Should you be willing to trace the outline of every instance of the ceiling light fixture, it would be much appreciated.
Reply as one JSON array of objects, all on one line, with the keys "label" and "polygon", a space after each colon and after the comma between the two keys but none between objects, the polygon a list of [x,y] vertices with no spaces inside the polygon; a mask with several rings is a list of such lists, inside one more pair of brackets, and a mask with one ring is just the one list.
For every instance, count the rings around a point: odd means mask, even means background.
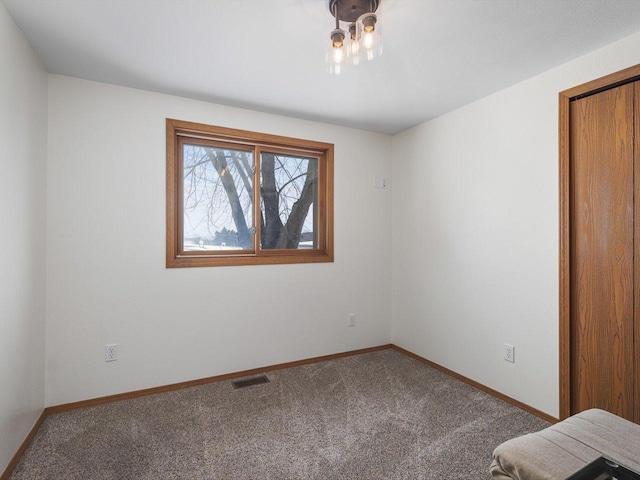
[{"label": "ceiling light fixture", "polygon": [[[329,0],[329,10],[335,18],[335,28],[331,33],[331,43],[327,44],[326,59],[330,73],[337,75],[343,74],[350,65],[357,65],[363,60],[372,60],[382,54],[382,37],[375,12],[381,0]],[[340,21],[349,23],[347,31],[340,29]]]}]

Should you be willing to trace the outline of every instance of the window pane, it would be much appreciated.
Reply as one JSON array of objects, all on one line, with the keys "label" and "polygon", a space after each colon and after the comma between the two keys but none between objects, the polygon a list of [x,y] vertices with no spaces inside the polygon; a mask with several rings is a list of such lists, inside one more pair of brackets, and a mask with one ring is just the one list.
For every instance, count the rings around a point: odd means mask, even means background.
[{"label": "window pane", "polygon": [[261,155],[261,249],[304,249],[318,248],[317,236],[318,158],[312,158],[264,152]]},{"label": "window pane", "polygon": [[252,232],[253,222],[252,198],[253,180],[253,154],[249,151],[235,150],[188,144],[183,144],[183,247],[185,251],[212,250],[253,250]]}]

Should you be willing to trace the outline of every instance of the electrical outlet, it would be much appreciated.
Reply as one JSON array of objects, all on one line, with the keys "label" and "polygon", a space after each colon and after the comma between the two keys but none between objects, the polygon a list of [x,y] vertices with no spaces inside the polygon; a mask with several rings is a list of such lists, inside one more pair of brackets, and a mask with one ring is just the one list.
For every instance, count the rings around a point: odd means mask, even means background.
[{"label": "electrical outlet", "polygon": [[348,325],[349,327],[353,327],[356,326],[356,314],[349,314],[348,316],[349,322],[348,320]]},{"label": "electrical outlet", "polygon": [[118,358],[118,345],[116,344],[110,344],[105,346],[105,361],[108,362],[116,361]]},{"label": "electrical outlet", "polygon": [[515,362],[515,356],[514,358],[515,350],[515,346],[504,343],[504,360],[513,363]]}]

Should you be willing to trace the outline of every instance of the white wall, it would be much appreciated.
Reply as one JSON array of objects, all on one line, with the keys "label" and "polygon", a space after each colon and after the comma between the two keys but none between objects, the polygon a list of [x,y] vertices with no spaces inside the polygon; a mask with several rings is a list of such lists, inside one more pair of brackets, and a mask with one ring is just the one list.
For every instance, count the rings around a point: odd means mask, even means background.
[{"label": "white wall", "polygon": [[45,243],[46,231],[45,208],[47,75],[39,60],[18,28],[0,2],[0,144],[2,151],[0,158],[0,246],[2,250],[2,265],[0,273],[0,474],[40,415],[44,406],[45,292]]},{"label": "white wall", "polygon": [[[266,114],[60,76],[49,75],[48,227],[48,271],[46,400],[47,406],[388,343],[390,336],[391,296],[391,221],[390,190],[373,189],[373,176],[390,176],[391,140],[389,136]],[[165,121],[166,117],[326,142],[335,143],[335,263],[321,264],[165,269]],[[104,344],[118,343],[120,360],[104,363]],[[357,313],[357,327],[347,328],[347,313]]]},{"label": "white wall", "polygon": [[[636,35],[393,137],[59,76],[49,75],[47,195],[46,406],[376,345],[393,342],[548,413],[558,415],[557,258],[558,247],[557,94],[561,90],[640,62],[640,35]],[[329,142],[336,144],[335,199],[336,261],[332,264],[165,269],[165,117]],[[47,110],[44,70],[2,7],[0,11],[0,61],[13,67],[0,70],[1,134],[9,154],[3,157],[2,245],[10,245],[3,269],[1,360],[2,401],[0,415],[0,465],[13,453],[42,408],[44,253],[42,241],[46,131],[41,119]],[[393,162],[393,211],[388,190],[373,189],[373,176],[389,177]],[[120,361],[105,364],[103,348],[106,343],[119,343]],[[502,343],[516,345],[516,364],[502,361]],[[346,328],[347,313],[358,314],[358,327]]]},{"label": "white wall", "polygon": [[[558,92],[633,65],[640,63],[640,33],[393,137],[393,297],[392,342],[551,415],[558,416],[558,115]],[[503,342],[515,345],[515,365],[503,361]]]}]

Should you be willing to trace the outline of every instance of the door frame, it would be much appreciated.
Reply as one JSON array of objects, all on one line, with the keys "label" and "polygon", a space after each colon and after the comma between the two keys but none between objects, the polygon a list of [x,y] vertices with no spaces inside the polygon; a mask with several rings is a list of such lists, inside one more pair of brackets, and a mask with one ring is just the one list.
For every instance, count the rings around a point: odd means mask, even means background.
[{"label": "door frame", "polygon": [[[571,256],[570,243],[570,153],[570,102],[575,99],[589,95],[640,79],[640,64],[631,67],[563,91],[559,93],[559,237],[559,394],[559,407],[560,421],[570,416],[571,402],[571,350],[570,323],[571,315],[570,288],[571,284],[570,271],[570,260]],[[640,382],[635,382],[635,398],[640,399]],[[636,329],[636,345],[640,336],[640,329]]]}]

